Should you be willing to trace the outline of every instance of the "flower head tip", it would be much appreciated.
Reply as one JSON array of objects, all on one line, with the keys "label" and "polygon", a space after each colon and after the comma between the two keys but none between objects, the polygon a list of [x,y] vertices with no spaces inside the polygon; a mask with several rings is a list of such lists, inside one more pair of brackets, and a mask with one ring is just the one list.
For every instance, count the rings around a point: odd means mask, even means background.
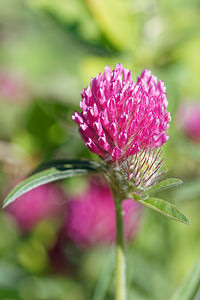
[{"label": "flower head tip", "polygon": [[112,72],[110,66],[106,66],[104,70],[104,74],[101,73],[91,80],[91,85],[84,89],[81,94],[82,100],[80,103],[81,113],[75,112],[71,118],[78,124],[80,133],[84,142],[89,149],[106,161],[123,162],[127,158],[145,149],[153,149],[159,147],[169,139],[166,133],[170,120],[170,114],[166,109],[168,102],[167,103],[166,89],[162,81],[157,81],[156,77],[152,75],[150,71],[144,70],[135,83],[132,79],[131,73],[128,69],[124,69],[121,64],[117,64]]}]

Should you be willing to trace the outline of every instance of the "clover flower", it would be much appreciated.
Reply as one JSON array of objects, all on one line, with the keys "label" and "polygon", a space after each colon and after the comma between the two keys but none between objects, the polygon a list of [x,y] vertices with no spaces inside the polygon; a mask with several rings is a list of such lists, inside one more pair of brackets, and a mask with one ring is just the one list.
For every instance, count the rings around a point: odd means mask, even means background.
[{"label": "clover flower", "polygon": [[110,66],[106,66],[103,74],[101,73],[91,80],[91,87],[84,88],[81,94],[82,98],[80,105],[82,113],[75,112],[72,118],[78,125],[81,136],[87,147],[106,161],[124,161],[126,158],[135,154],[146,148],[150,149],[159,147],[169,139],[166,133],[170,120],[170,114],[165,110],[168,104],[165,90],[164,83],[152,75],[150,71],[144,70],[136,83],[132,81],[131,73],[128,69],[124,69],[121,64],[117,64],[112,72]]},{"label": "clover flower", "polygon": [[[3,206],[11,205],[16,198],[37,186],[49,182],[77,175],[96,173],[102,173],[107,180],[109,187],[98,187],[91,185],[88,190],[77,199],[69,201],[67,207],[66,231],[68,236],[79,245],[85,247],[104,242],[109,243],[115,240],[116,248],[116,268],[115,283],[116,291],[115,295],[118,300],[126,299],[126,267],[124,237],[129,240],[138,224],[139,205],[144,205],[168,217],[186,224],[190,224],[186,216],[177,209],[175,205],[159,198],[151,197],[152,193],[181,183],[181,179],[169,178],[156,184],[159,177],[164,173],[160,171],[163,161],[160,148],[168,139],[166,132],[169,126],[170,114],[166,109],[168,105],[164,84],[152,75],[150,71],[144,70],[136,82],[132,82],[130,70],[124,69],[121,64],[117,64],[112,72],[109,66],[105,67],[104,74],[101,73],[91,80],[91,87],[82,90],[81,113],[75,112],[72,118],[78,124],[80,133],[87,147],[102,158],[103,162],[99,163],[85,160],[57,160],[45,163],[38,167],[32,176],[14,188],[5,199]],[[30,217],[34,211],[30,204]]]},{"label": "clover flower", "polygon": [[168,104],[165,90],[164,83],[151,74],[149,70],[144,70],[136,83],[132,81],[131,73],[128,69],[124,69],[121,64],[117,64],[112,72],[109,66],[105,67],[104,74],[101,73],[91,80],[91,86],[83,90],[81,94],[82,98],[80,105],[82,113],[75,112],[72,118],[78,125],[80,134],[87,147],[93,152],[99,155],[110,167],[107,178],[111,185],[113,191],[116,190],[117,194],[122,198],[127,198],[128,192],[137,192],[144,191],[154,184],[163,173],[159,171],[165,159],[161,159],[161,151],[157,149],[165,143],[168,139],[166,132],[169,126],[170,118],[170,114],[166,109]]},{"label": "clover flower", "polygon": [[[67,202],[67,216],[65,228],[68,237],[70,237],[78,246],[86,248],[102,244],[109,245],[115,241],[116,233],[115,211],[113,197],[108,185],[104,184],[98,184],[97,182],[93,181],[85,192],[79,196],[76,197]],[[136,232],[138,227],[141,213],[141,205],[132,199],[125,199],[122,204],[125,239],[130,241]]]}]

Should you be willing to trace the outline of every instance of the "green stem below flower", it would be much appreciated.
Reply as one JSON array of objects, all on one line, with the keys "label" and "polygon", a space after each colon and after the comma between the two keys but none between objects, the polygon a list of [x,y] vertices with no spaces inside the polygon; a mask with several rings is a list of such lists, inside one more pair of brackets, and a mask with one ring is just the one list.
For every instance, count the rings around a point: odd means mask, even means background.
[{"label": "green stem below flower", "polygon": [[116,300],[126,300],[126,278],[125,261],[124,242],[123,223],[123,219],[122,202],[118,199],[115,198],[116,219]]}]

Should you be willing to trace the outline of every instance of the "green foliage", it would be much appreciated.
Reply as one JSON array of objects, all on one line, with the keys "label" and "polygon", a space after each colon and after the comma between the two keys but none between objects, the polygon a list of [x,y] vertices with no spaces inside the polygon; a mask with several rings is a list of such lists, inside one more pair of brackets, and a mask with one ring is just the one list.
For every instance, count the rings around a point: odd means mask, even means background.
[{"label": "green foliage", "polygon": [[186,224],[190,224],[190,223],[186,216],[179,211],[174,205],[168,202],[158,198],[148,198],[144,200],[139,200],[139,202],[143,204],[143,205],[152,209],[170,218],[175,220]]},{"label": "green foliage", "polygon": [[148,193],[152,193],[157,192],[161,190],[166,189],[182,184],[182,180],[174,178],[169,178],[164,180],[163,180],[157,183],[151,187],[147,190]]},{"label": "green foliage", "polygon": [[198,300],[200,296],[200,260],[198,260],[195,264],[193,268],[190,270],[186,276],[183,281],[177,289],[172,298],[170,299],[173,300]]},{"label": "green foliage", "polygon": [[177,190],[173,191],[173,195],[174,199],[177,199],[177,201],[183,201],[192,199],[196,197],[198,198],[200,195],[200,180],[198,177],[197,179],[190,181],[186,182],[183,186],[179,187]]},{"label": "green foliage", "polygon": [[97,172],[101,169],[101,165],[95,162],[90,161],[86,161],[64,160],[59,160],[57,161],[45,163],[38,167],[32,176],[29,177],[25,180],[16,186],[8,195],[4,201],[3,207],[5,208],[7,205],[11,203],[19,197],[24,194],[31,190],[44,184],[71,177],[77,175],[85,175]]},{"label": "green foliage", "polygon": [[108,256],[104,264],[102,272],[99,277],[99,279],[96,286],[92,300],[104,300],[107,292],[110,281],[114,271],[114,254],[112,250],[109,251],[111,252]]}]

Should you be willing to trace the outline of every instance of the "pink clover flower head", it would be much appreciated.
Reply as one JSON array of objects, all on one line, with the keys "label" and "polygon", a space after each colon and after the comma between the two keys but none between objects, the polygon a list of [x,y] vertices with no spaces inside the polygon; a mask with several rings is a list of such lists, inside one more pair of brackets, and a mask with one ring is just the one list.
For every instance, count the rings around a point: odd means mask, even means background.
[{"label": "pink clover flower head", "polygon": [[124,69],[121,64],[117,64],[112,72],[110,66],[106,66],[103,74],[101,73],[91,80],[91,85],[84,89],[81,94],[82,100],[80,103],[81,113],[75,112],[72,117],[73,121],[77,123],[79,127],[79,131],[87,147],[94,153],[98,155],[107,162],[112,161],[124,161],[128,157],[140,152],[146,148],[150,149],[159,147],[169,139],[165,132],[169,128],[170,115],[166,108],[168,104],[165,90],[164,83],[151,74],[151,72],[145,69],[135,83],[132,79],[131,73],[128,69]]},{"label": "pink clover flower head", "polygon": [[[68,201],[67,206],[66,233],[68,237],[80,247],[85,248],[91,247],[102,244],[109,245],[115,241],[116,233],[115,208],[113,198],[110,190],[107,185],[99,185],[93,182],[92,182],[87,190],[82,195]],[[136,232],[138,227],[141,213],[141,205],[132,199],[125,199],[122,204],[123,212],[124,230],[126,242],[130,240]]]},{"label": "pink clover flower head", "polygon": [[198,102],[194,102],[192,103],[185,103],[181,104],[181,105],[178,112],[178,124],[183,131],[186,135],[189,138],[194,141],[200,142],[200,103]]},{"label": "pink clover flower head", "polygon": [[46,219],[54,218],[62,216],[63,207],[62,205],[64,202],[65,196],[62,191],[59,187],[51,184],[47,184],[36,188],[19,197],[16,201],[12,202],[6,209],[8,213],[12,215],[16,220],[20,227],[24,231],[30,230],[34,227],[40,222]]}]

